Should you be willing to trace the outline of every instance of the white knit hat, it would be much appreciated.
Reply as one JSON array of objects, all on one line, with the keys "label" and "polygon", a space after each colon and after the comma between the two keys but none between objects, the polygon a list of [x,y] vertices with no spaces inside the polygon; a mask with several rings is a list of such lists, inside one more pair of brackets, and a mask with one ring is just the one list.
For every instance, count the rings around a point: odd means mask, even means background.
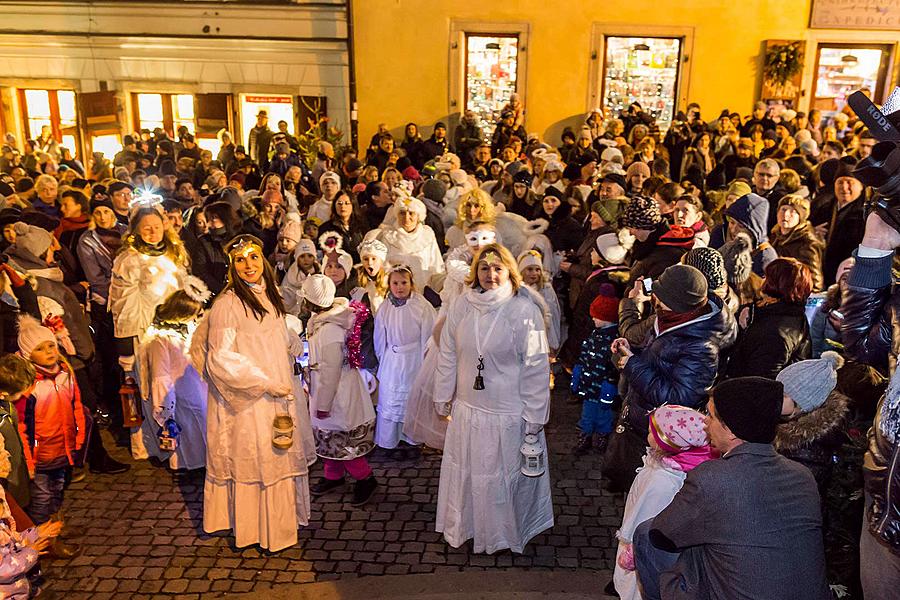
[{"label": "white knit hat", "polygon": [[320,189],[325,181],[330,179],[334,181],[340,187],[341,183],[340,176],[336,172],[332,171],[327,171],[321,175],[319,181],[319,185]]},{"label": "white knit hat", "polygon": [[601,157],[601,161],[610,162],[615,162],[621,165],[624,164],[624,158],[622,152],[617,148],[609,147],[602,151]]},{"label": "white knit hat", "polygon": [[564,170],[564,166],[559,160],[551,159],[546,161],[543,171],[544,173],[548,172],[555,171],[562,173]]},{"label": "white knit hat", "polygon": [[323,257],[323,267],[335,253],[337,256],[337,262],[343,269],[347,277],[350,276],[353,266],[353,258],[346,252],[340,249],[327,254]]},{"label": "white knit hat", "polygon": [[18,343],[20,354],[26,359],[30,358],[32,351],[41,344],[47,341],[56,342],[55,334],[48,328],[42,325],[38,320],[31,316],[23,313],[19,318],[19,324]]},{"label": "white knit hat", "polygon": [[520,274],[528,267],[534,266],[543,269],[543,258],[537,250],[530,250],[520,254],[517,261]]},{"label": "white knit hat", "polygon": [[302,224],[298,221],[291,220],[284,223],[278,234],[278,239],[288,239],[298,243],[302,237],[303,231]]},{"label": "white knit hat", "polygon": [[312,274],[305,279],[301,287],[301,294],[304,299],[317,306],[325,308],[332,306],[334,302],[336,287],[332,280],[321,274]]},{"label": "white knit hat", "polygon": [[809,412],[821,406],[837,385],[837,370],[843,366],[844,360],[838,353],[831,351],[822,352],[821,358],[796,362],[782,369],[775,378],[784,385],[784,394],[790,397],[794,402],[804,413]]},{"label": "white knit hat", "polygon": [[468,174],[464,170],[458,169],[453,169],[449,171],[449,175],[452,183],[455,186],[460,186],[465,185],[468,181]]},{"label": "white knit hat", "polygon": [[357,248],[360,258],[371,255],[379,258],[383,263],[387,258],[388,248],[384,243],[377,239],[373,239],[362,242]]},{"label": "white knit hat", "polygon": [[316,248],[314,242],[309,239],[300,239],[294,251],[294,256],[298,257],[304,254],[310,254],[316,257],[317,253]]},{"label": "white knit hat", "polygon": [[424,222],[427,214],[427,209],[424,203],[417,198],[405,195],[396,199],[394,204],[396,212],[414,212],[418,214],[420,221]]}]

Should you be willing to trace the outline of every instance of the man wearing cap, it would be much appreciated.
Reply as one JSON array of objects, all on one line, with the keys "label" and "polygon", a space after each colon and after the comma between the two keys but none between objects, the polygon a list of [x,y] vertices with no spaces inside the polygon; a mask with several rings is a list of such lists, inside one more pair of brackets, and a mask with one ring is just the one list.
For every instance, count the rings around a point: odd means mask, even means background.
[{"label": "man wearing cap", "polygon": [[661,216],[658,203],[654,200],[645,196],[635,196],[631,200],[625,210],[622,220],[623,224],[636,239],[632,251],[631,281],[647,277],[657,277],[668,267],[678,262],[683,254],[693,247],[695,232],[690,228],[668,225]]},{"label": "man wearing cap", "polygon": [[513,136],[517,137],[521,140],[527,140],[527,134],[523,126],[515,127],[515,114],[511,111],[506,111],[501,114],[501,118],[494,131],[491,144],[492,152],[494,156],[498,156],[503,148],[510,144],[510,141]]},{"label": "man wearing cap", "polygon": [[721,459],[705,462],[689,472],[683,486],[666,509],[654,518],[639,525],[634,536],[635,562],[644,600],[749,598],[758,599],[825,600],[833,598],[826,581],[819,492],[811,472],[805,467],[777,454],[773,445],[780,416],[784,394],[782,383],[760,377],[743,377],[720,383],[710,394],[706,426],[711,445],[723,455]]},{"label": "man wearing cap", "polygon": [[446,137],[447,133],[447,129],[446,124],[440,121],[435,124],[432,136],[422,144],[422,159],[426,162],[441,156],[448,152],[453,152],[452,148]]},{"label": "man wearing cap", "polygon": [[841,173],[834,182],[834,192],[835,200],[832,215],[829,221],[816,227],[816,231],[822,236],[826,245],[822,265],[825,287],[834,283],[838,265],[851,255],[853,251],[863,239],[866,215],[864,207],[865,197],[863,184],[850,173]]},{"label": "man wearing cap", "polygon": [[118,223],[128,226],[131,205],[133,198],[133,189],[131,185],[120,181],[115,181],[108,186],[107,191],[111,201]]},{"label": "man wearing cap", "polygon": [[266,110],[259,110],[257,114],[257,124],[250,130],[247,147],[248,155],[261,169],[265,170],[268,165],[268,152],[274,132],[268,126],[268,115]]},{"label": "man wearing cap", "polygon": [[132,135],[125,135],[123,139],[123,148],[113,157],[113,166],[124,166],[127,158],[136,158],[139,154],[135,140]]}]

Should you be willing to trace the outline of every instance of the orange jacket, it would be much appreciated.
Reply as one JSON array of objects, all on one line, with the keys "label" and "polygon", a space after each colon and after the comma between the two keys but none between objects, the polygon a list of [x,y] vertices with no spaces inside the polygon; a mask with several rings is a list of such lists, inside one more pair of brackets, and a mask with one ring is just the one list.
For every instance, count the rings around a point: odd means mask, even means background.
[{"label": "orange jacket", "polygon": [[74,455],[85,443],[86,422],[78,386],[71,366],[61,361],[59,372],[53,374],[37,366],[36,386],[31,396],[21,398],[15,403],[19,416],[19,432],[22,439],[26,461],[30,473],[34,472],[35,468],[56,463],[64,456],[69,464],[74,464]]}]

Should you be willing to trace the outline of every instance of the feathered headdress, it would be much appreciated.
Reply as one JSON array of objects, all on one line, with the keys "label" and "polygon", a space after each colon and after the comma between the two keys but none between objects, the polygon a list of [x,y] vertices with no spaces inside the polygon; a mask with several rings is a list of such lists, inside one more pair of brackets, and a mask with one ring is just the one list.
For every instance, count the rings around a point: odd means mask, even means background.
[{"label": "feathered headdress", "polygon": [[341,235],[333,230],[320,235],[318,239],[318,245],[324,253],[329,254],[343,249],[343,239]]},{"label": "feathered headdress", "polygon": [[205,305],[212,296],[211,292],[203,281],[196,276],[188,275],[182,281],[182,289],[190,298],[199,303]]}]

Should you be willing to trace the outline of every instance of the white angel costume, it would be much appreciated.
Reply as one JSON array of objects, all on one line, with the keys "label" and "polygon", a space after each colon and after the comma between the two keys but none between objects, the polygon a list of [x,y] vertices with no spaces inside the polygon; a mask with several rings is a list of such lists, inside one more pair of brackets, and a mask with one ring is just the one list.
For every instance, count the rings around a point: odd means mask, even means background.
[{"label": "white angel costume", "polygon": [[[530,539],[554,524],[549,471],[533,478],[521,474],[522,458],[520,447],[526,432],[537,433],[545,448],[547,443],[541,429],[549,417],[549,357],[542,310],[528,291],[522,289],[517,292],[508,284],[486,292],[470,288],[453,303],[442,331],[438,366],[435,381],[435,402],[441,405],[452,401],[452,411],[444,448],[437,505],[436,528],[454,548],[474,537],[474,551],[491,553],[507,548],[520,554]],[[475,377],[480,374],[483,378],[483,389],[474,389]],[[478,371],[479,356],[483,357],[484,369]]]},{"label": "white angel costume", "polygon": [[408,232],[401,227],[383,228],[371,231],[367,234],[366,239],[378,239],[388,247],[387,262],[394,265],[403,264],[407,265],[411,268],[416,285],[421,289],[429,285],[434,286],[442,279],[444,272],[444,263],[433,230],[425,224],[420,222],[414,231]]},{"label": "white angel costume", "polygon": [[403,437],[406,442],[412,441],[401,434],[405,418],[408,398],[424,357],[426,347],[433,329],[436,312],[430,303],[420,294],[413,292],[404,304],[396,304],[391,296],[383,303],[375,316],[374,345],[379,364],[377,375],[379,383],[375,443],[382,448],[395,448]]},{"label": "white angel costume", "polygon": [[[297,544],[297,528],[308,523],[310,508],[308,481],[308,458],[304,453],[303,432],[309,423],[300,383],[293,376],[292,354],[297,355],[303,350],[299,339],[289,333],[284,318],[277,315],[265,294],[265,283],[261,282],[252,288],[267,313],[259,321],[231,289],[219,296],[193,338],[191,352],[195,367],[203,374],[209,386],[207,433],[207,468],[204,495],[203,529],[208,533],[232,529],[237,547],[258,544],[271,552]],[[273,423],[276,415],[289,414],[294,424],[293,444],[287,450],[273,447]],[[293,390],[295,401],[273,397],[269,391],[279,387]]]}]

